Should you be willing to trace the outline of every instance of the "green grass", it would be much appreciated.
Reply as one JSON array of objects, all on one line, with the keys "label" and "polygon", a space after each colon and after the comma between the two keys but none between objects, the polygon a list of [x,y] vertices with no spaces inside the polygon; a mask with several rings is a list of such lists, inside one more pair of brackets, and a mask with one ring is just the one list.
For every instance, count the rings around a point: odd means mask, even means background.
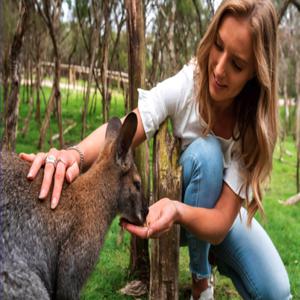
[{"label": "green grass", "polygon": [[288,139],[285,144],[285,147],[290,153],[285,153],[281,160],[279,160],[279,147],[277,147],[274,157],[274,169],[270,188],[265,197],[264,202],[267,220],[264,226],[270,235],[280,254],[287,269],[289,275],[292,288],[293,299],[300,299],[300,250],[300,224],[299,220],[300,210],[300,204],[291,206],[284,206],[278,202],[284,200],[293,195],[296,194],[296,152],[295,143],[292,139]]},{"label": "green grass", "polygon": [[[68,98],[67,95],[67,90],[61,90],[62,98],[62,111],[63,127],[64,129],[75,122],[76,126],[64,136],[64,140],[67,145],[73,144],[79,142],[80,140],[82,126],[81,125],[81,119],[83,103],[83,97],[82,92],[78,92],[70,91]],[[34,121],[34,115],[33,113],[28,132],[25,137],[18,133],[16,151],[19,152],[33,152],[37,151],[37,146],[38,142],[40,125]],[[93,105],[92,96],[89,102],[89,111],[87,119],[87,135],[103,123],[101,109],[101,96],[97,92],[96,101],[96,107],[95,111],[93,111],[92,103]],[[110,116],[123,116],[125,111],[123,103],[123,97],[121,93],[122,92],[113,91],[112,96]],[[57,118],[51,116],[50,127],[47,134],[45,146],[44,147],[46,150],[53,146],[59,147],[57,139],[52,145],[49,138],[58,133]],[[20,133],[24,126],[24,122],[28,112],[28,104],[27,106],[23,99],[20,104],[20,117],[18,127]],[[44,88],[45,99],[48,100],[50,93],[50,88]],[[42,112],[44,112],[45,108],[44,102],[42,98]]]},{"label": "green grass", "polygon": [[[300,224],[299,220],[300,210],[300,204],[293,206],[283,206],[278,200],[283,200],[296,193],[295,177],[296,155],[295,142],[290,138],[285,141],[284,146],[292,155],[285,153],[280,161],[278,147],[274,156],[274,169],[270,186],[264,198],[264,203],[266,215],[266,220],[263,224],[280,253],[289,274],[294,299],[300,299]],[[122,295],[117,291],[122,288],[130,278],[128,276],[129,252],[130,248],[129,234],[125,233],[123,241],[119,242],[120,231],[117,220],[115,220],[107,236],[104,247],[100,255],[99,262],[82,292],[81,299],[133,299]],[[81,111],[83,98],[81,92],[70,91],[68,102],[67,99],[67,91],[63,89],[62,94],[63,128],[76,121],[76,126],[64,137],[66,144],[73,144],[80,140],[81,126]],[[39,126],[32,115],[28,134],[24,136],[18,135],[16,151],[35,152],[39,134]],[[240,299],[230,280],[217,274],[216,299]],[[188,268],[188,256],[186,248],[182,248],[180,254],[180,285],[181,299],[183,299],[191,279]],[[88,133],[98,127],[102,122],[100,103],[100,96],[97,94],[97,101],[96,112],[88,114]],[[122,116],[125,111],[121,92],[114,92],[112,97],[111,110],[111,115]],[[23,129],[24,121],[28,111],[28,105],[22,100],[20,106],[19,128]],[[52,116],[50,130],[48,130],[45,148],[46,150],[52,145],[49,143],[50,133],[54,134],[58,133],[56,119]],[[45,87],[44,92],[47,100],[51,89]],[[41,111],[44,112],[44,104]],[[57,141],[54,146],[58,146]]]}]

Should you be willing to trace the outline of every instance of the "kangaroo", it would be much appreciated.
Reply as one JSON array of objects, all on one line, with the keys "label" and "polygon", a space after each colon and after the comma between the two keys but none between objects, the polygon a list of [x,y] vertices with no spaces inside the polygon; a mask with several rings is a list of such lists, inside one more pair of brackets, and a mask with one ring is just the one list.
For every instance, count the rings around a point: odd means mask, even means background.
[{"label": "kangaroo", "polygon": [[80,176],[71,184],[65,184],[63,190],[60,203],[55,210],[51,210],[49,198],[41,202],[37,197],[43,177],[42,169],[34,181],[29,181],[25,178],[29,168],[29,164],[19,159],[17,155],[6,152],[1,152],[0,157],[0,227],[1,231],[0,250],[0,299],[79,299],[80,290],[91,272],[97,260],[107,231],[113,219],[118,213],[130,222],[137,224],[143,224],[147,213],[141,190],[141,180],[134,163],[130,147],[137,127],[137,118],[134,113],[130,113],[122,124],[118,118],[114,118],[109,121],[106,132],[104,149],[89,170]]}]

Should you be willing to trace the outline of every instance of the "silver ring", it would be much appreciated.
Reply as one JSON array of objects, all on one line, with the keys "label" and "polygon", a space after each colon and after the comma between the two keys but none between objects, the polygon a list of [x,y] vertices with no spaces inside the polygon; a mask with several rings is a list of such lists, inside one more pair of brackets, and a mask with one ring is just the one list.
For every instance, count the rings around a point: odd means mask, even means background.
[{"label": "silver ring", "polygon": [[63,163],[66,167],[67,163],[62,159],[64,158],[58,158],[56,162],[58,164],[59,162]]},{"label": "silver ring", "polygon": [[47,156],[45,161],[46,165],[48,163],[53,164],[54,167],[56,167],[57,161],[54,155],[51,155]]}]

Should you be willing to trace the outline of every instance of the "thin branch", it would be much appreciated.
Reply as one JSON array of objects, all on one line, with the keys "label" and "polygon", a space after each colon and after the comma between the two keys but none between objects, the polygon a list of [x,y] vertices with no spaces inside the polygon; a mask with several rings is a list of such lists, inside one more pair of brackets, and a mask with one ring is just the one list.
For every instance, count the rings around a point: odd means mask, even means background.
[{"label": "thin branch", "polygon": [[198,7],[198,2],[197,0],[193,0],[194,8],[195,6],[197,17],[199,18],[197,18],[199,25],[199,27],[200,35],[203,36],[203,32],[201,31],[203,31],[201,17],[201,10],[199,6]]},{"label": "thin branch", "polygon": [[299,201],[300,203],[300,193],[297,194],[292,196],[286,200],[284,201],[280,201],[280,203],[286,206],[290,205],[294,205],[298,203]]},{"label": "thin branch", "polygon": [[49,21],[45,14],[44,13],[38,1],[36,0],[35,1],[35,3],[38,9],[38,11],[40,15],[46,24],[48,28],[49,26]]},{"label": "thin branch", "polygon": [[290,3],[292,3],[293,0],[284,0],[283,4],[282,4],[277,13],[278,17],[278,25],[280,24],[283,17]]},{"label": "thin branch", "polygon": [[292,0],[292,2],[299,12],[300,12],[300,2],[296,0]]},{"label": "thin branch", "polygon": [[76,14],[77,14],[79,25],[82,35],[85,47],[89,54],[89,48],[90,48],[87,41],[84,31],[83,26],[82,16],[81,16],[78,4],[78,1],[75,1]]}]

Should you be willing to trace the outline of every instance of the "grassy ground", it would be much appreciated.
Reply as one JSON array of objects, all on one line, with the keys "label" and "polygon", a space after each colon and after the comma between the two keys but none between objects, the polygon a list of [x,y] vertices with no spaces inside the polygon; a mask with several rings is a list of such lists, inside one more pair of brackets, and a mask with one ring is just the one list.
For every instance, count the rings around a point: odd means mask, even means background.
[{"label": "grassy ground", "polygon": [[[300,205],[288,207],[284,206],[278,202],[296,193],[295,182],[295,171],[296,159],[294,142],[291,138],[285,141],[285,147],[288,151],[279,161],[279,152],[277,148],[274,158],[274,169],[271,184],[264,199],[265,208],[267,219],[263,225],[266,229],[280,253],[289,273],[294,299],[300,299],[300,224],[299,219]],[[120,232],[117,219],[115,220],[107,236],[104,248],[100,255],[100,260],[82,292],[81,299],[133,299],[119,294],[118,290],[124,286],[128,280],[129,247],[129,235],[125,233],[123,241],[120,242]],[[62,91],[63,107],[63,118],[64,128],[75,121],[77,125],[65,136],[66,143],[73,144],[80,141],[82,96],[80,92],[71,91],[67,102],[67,91]],[[28,134],[24,136],[18,135],[16,152],[36,152],[39,131],[39,126],[32,115]],[[217,273],[216,299],[240,299],[230,281]],[[181,299],[185,298],[186,290],[189,285],[190,279],[188,268],[188,257],[186,248],[182,248],[180,258],[180,283]],[[121,93],[113,93],[111,115],[121,116],[125,112]],[[88,133],[99,126],[102,122],[99,101],[95,112],[88,115]],[[24,125],[24,120],[27,114],[27,106],[23,99],[20,106],[20,113],[19,128],[22,129]],[[56,121],[52,117],[50,133],[57,133]],[[50,147],[49,139],[50,135],[48,132],[46,150]],[[46,100],[50,89],[45,89]]]}]

